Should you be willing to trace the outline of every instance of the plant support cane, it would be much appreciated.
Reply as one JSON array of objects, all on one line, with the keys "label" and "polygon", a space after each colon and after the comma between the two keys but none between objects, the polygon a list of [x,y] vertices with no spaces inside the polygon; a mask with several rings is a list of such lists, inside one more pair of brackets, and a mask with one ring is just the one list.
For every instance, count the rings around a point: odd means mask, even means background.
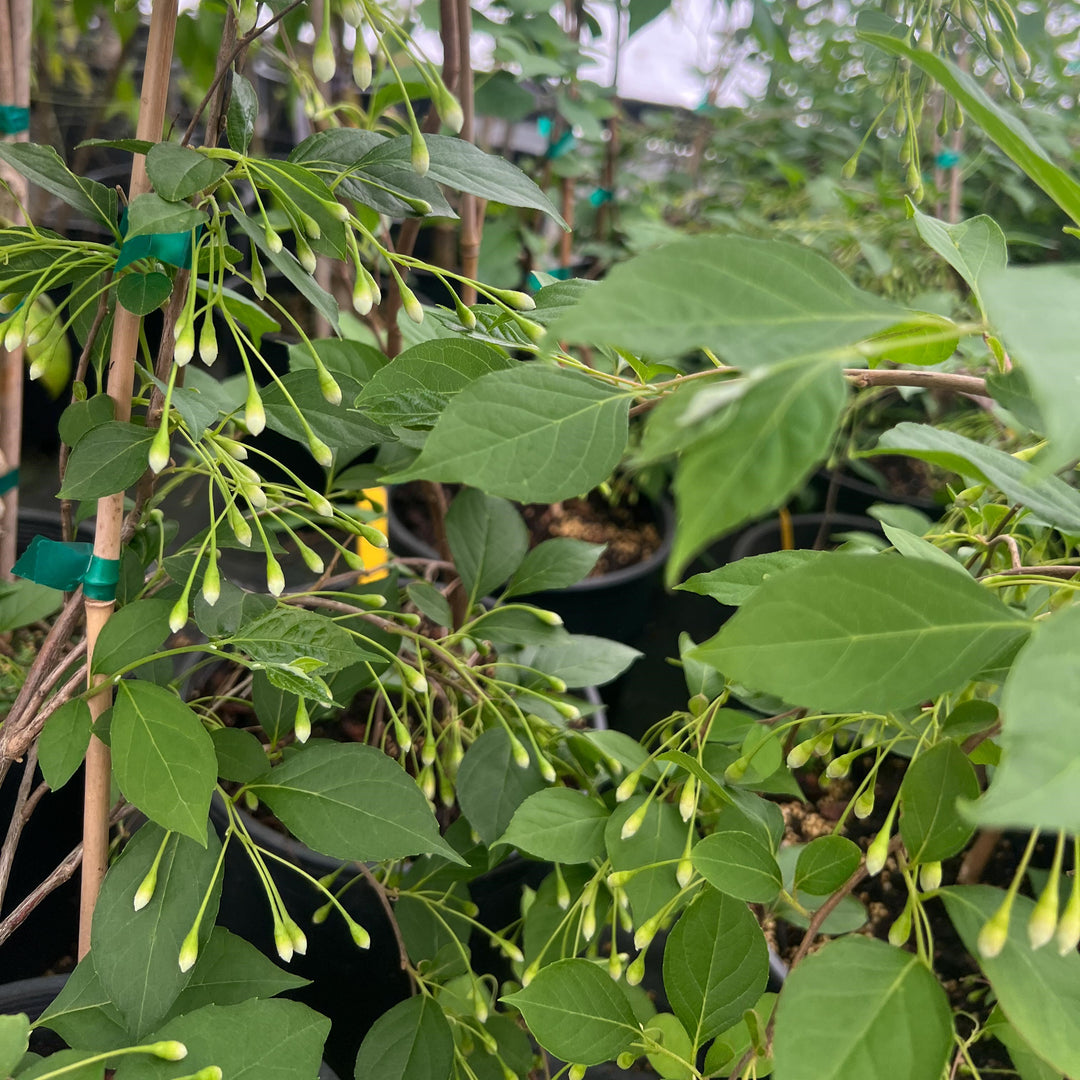
[{"label": "plant support cane", "polygon": [[[107,869],[110,786],[110,752],[103,742],[92,736],[87,753],[79,948],[80,959],[89,951],[91,920],[100,885]],[[155,0],[151,17],[136,138],[155,142],[160,138],[164,121],[177,12],[177,0]],[[135,355],[138,345],[141,319],[117,305],[111,347],[107,391],[113,400],[115,419],[126,420],[130,417]],[[124,496],[122,491],[99,500],[94,551],[95,565],[107,570],[118,567]],[[91,669],[95,642],[114,609],[115,575],[111,587],[104,583],[100,589],[93,586],[88,576],[85,588],[88,673]],[[134,156],[128,200],[150,190],[143,156]],[[91,714],[95,723],[108,707],[112,695],[104,689],[89,699]]]}]

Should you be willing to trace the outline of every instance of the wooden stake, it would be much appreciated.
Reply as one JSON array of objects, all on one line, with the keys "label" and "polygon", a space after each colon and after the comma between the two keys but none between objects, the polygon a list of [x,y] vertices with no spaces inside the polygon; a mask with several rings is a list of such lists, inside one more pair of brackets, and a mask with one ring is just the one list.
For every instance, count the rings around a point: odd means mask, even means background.
[{"label": "wooden stake", "polygon": [[[94,736],[87,751],[79,946],[80,960],[90,948],[91,919],[99,890],[107,866],[111,768],[109,749]],[[178,0],[154,0],[147,46],[136,138],[156,142],[162,137],[177,16]],[[129,419],[141,319],[117,305],[114,321],[106,391],[113,400],[116,420]],[[99,500],[94,555],[103,559],[119,559],[124,496],[122,492]],[[112,613],[115,603],[86,599],[88,671],[91,664],[97,637]],[[134,155],[129,193],[129,200],[151,190],[143,155]],[[111,703],[111,693],[105,689],[88,700],[95,723]]]},{"label": "wooden stake", "polygon": [[[458,95],[463,115],[463,124],[459,137],[470,143],[474,142],[474,83],[471,59],[471,9],[469,0],[457,0],[458,74]],[[481,241],[481,231],[479,205],[476,196],[463,192],[459,208],[461,223],[460,243],[461,271],[464,276],[475,279],[478,275],[478,264]],[[466,307],[476,303],[476,290],[468,285],[462,285],[461,298]]]}]

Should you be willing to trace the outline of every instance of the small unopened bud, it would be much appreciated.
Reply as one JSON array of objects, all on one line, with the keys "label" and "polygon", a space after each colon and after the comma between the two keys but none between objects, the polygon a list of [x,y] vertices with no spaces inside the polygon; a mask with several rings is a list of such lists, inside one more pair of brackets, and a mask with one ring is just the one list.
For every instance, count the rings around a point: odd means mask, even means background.
[{"label": "small unopened bud", "polygon": [[329,24],[326,24],[326,32],[320,34],[315,44],[312,59],[312,69],[317,80],[323,83],[328,83],[333,79],[336,69],[336,62],[333,45],[329,33]]},{"label": "small unopened bud", "polygon": [[178,1040],[164,1040],[152,1044],[148,1049],[155,1056],[166,1061],[179,1061],[186,1058],[188,1051],[186,1046]]},{"label": "small unopened bud", "polygon": [[888,940],[891,945],[898,947],[903,945],[910,937],[912,926],[912,903],[910,899],[898,917],[891,926],[888,933]]},{"label": "small unopened bud", "polygon": [[272,554],[268,554],[266,568],[267,590],[274,596],[280,596],[284,589],[285,585],[285,581],[282,569],[278,561]]},{"label": "small unopened bud", "polygon": [[688,710],[692,716],[696,718],[701,716],[708,705],[708,698],[702,693],[692,695],[688,702]]},{"label": "small unopened bud", "polygon": [[300,232],[296,231],[294,235],[295,241],[297,258],[304,269],[309,275],[313,275],[317,268],[317,259],[309,244]]},{"label": "small unopened bud", "polygon": [[830,761],[826,769],[826,775],[831,779],[840,779],[846,777],[850,772],[851,765],[854,759],[862,753],[861,747],[859,750],[839,756]]},{"label": "small unopened bud", "polygon": [[502,938],[498,939],[498,945],[503,954],[510,960],[514,962],[520,963],[524,962],[524,955],[519,947],[515,944]]},{"label": "small unopened bud", "polygon": [[281,252],[283,248],[283,242],[281,236],[268,223],[265,227],[264,236],[266,247],[273,254],[277,254]]},{"label": "small unopened bud", "polygon": [[210,366],[216,361],[218,354],[218,345],[212,313],[208,311],[204,317],[199,337],[198,348],[200,359],[205,366]]},{"label": "small unopened bud", "polygon": [[416,694],[423,695],[428,692],[428,682],[424,675],[417,669],[405,664],[401,669],[404,679],[411,690]]},{"label": "small unopened bud", "polygon": [[940,887],[942,879],[942,865],[940,861],[921,864],[919,871],[919,884],[922,891],[934,891]]},{"label": "small unopened bud", "polygon": [[460,132],[464,122],[463,110],[457,100],[448,90],[438,95],[437,104],[438,113],[444,123],[456,134]]},{"label": "small unopened bud", "polygon": [[726,767],[724,774],[724,779],[730,783],[737,783],[741,781],[745,774],[749,766],[749,760],[745,757],[740,757]]},{"label": "small unopened bud", "polygon": [[340,386],[329,370],[320,364],[318,368],[318,379],[320,391],[327,402],[333,405],[340,405],[342,398],[342,392]]},{"label": "small unopened bud", "polygon": [[631,1068],[636,1058],[632,1052],[628,1051],[624,1051],[617,1056],[616,1063],[620,1069],[625,1070]]},{"label": "small unopened bud", "polygon": [[535,961],[524,970],[522,977],[522,986],[527,987],[536,976],[539,970],[539,963]]},{"label": "small unopened bud", "polygon": [[178,366],[185,366],[194,355],[196,343],[193,320],[181,316],[174,328],[175,339],[174,344],[173,359]]},{"label": "small unopened bud", "polygon": [[259,435],[264,429],[266,424],[264,407],[257,388],[254,384],[250,385],[245,405],[244,425],[252,435]]},{"label": "small unopened bud", "polygon": [[294,734],[297,741],[302,744],[306,743],[310,736],[311,732],[311,723],[305,699],[299,696],[294,719]]},{"label": "small unopened bud", "polygon": [[429,766],[425,766],[421,769],[417,779],[417,783],[425,797],[428,801],[433,803],[437,792],[436,780],[433,769]]},{"label": "small unopened bud", "polygon": [[186,591],[176,602],[171,609],[169,617],[169,626],[172,633],[177,633],[185,626],[188,620],[188,596]]},{"label": "small unopened bud", "polygon": [[327,920],[333,908],[333,902],[328,902],[316,910],[311,916],[311,922],[315,925],[321,925]]},{"label": "small unopened bud", "polygon": [[560,869],[556,865],[556,902],[559,909],[564,911],[569,908],[571,901],[571,897],[569,889],[563,877]]},{"label": "small unopened bud", "polygon": [[626,840],[630,839],[637,834],[645,820],[649,804],[645,802],[631,813],[624,822],[621,829],[620,836],[622,840]]},{"label": "small unopened bud", "polygon": [[427,146],[422,134],[418,128],[414,127],[411,140],[411,161],[413,169],[419,176],[424,176],[429,168],[430,158]]},{"label": "small unopened bud", "polygon": [[541,775],[546,783],[551,784],[555,782],[557,778],[557,773],[550,761],[543,757],[539,762],[539,767]]},{"label": "small unopened bud", "polygon": [[581,931],[583,938],[587,941],[591,941],[596,932],[597,926],[595,903],[591,897],[589,902],[582,913],[581,924]]},{"label": "small unopened bud", "polygon": [[515,764],[520,768],[524,769],[529,767],[531,759],[527,749],[520,740],[512,736],[511,739],[511,746],[512,754]]},{"label": "small unopened bud", "polygon": [[688,858],[682,858],[677,865],[676,878],[680,888],[686,888],[693,878],[694,870],[692,861]]},{"label": "small unopened bud", "polygon": [[329,447],[320,439],[316,436],[312,435],[309,439],[308,443],[310,452],[317,463],[324,468],[328,468],[332,466],[333,462],[333,454]]},{"label": "small unopened bud", "polygon": [[683,785],[678,805],[680,816],[684,822],[688,822],[694,814],[696,806],[696,782],[694,777],[689,777]]},{"label": "small unopened bud", "polygon": [[1069,898],[1060,919],[1055,936],[1055,941],[1060,955],[1064,956],[1075,951],[1080,941],[1080,875],[1074,878]]},{"label": "small unopened bud", "polygon": [[365,91],[370,86],[372,78],[372,63],[370,54],[365,44],[358,35],[352,62],[352,77],[355,84],[360,91]]},{"label": "small unopened bud", "polygon": [[991,959],[999,955],[1007,940],[1013,896],[1010,892],[995,913],[984,925],[980,931],[977,940],[977,948],[980,955],[985,958]]},{"label": "small unopened bud", "polygon": [[636,930],[634,936],[634,947],[640,951],[644,951],[649,947],[659,928],[658,921],[655,916],[642,923]]},{"label": "small unopened bud", "polygon": [[547,329],[534,321],[518,315],[515,319],[517,325],[534,344],[539,344],[547,337]]},{"label": "small unopened bud", "polygon": [[187,972],[192,968],[198,957],[199,944],[198,937],[198,922],[189,931],[182,943],[178,958],[178,964],[181,972]]},{"label": "small unopened bud", "polygon": [[491,289],[491,294],[508,306],[520,311],[532,311],[536,308],[535,300],[528,294],[517,290]]},{"label": "small unopened bud", "polygon": [[237,28],[242,35],[245,35],[253,29],[257,20],[258,0],[240,0],[237,21]]},{"label": "small unopened bud", "polygon": [[871,787],[859,795],[855,802],[853,811],[856,817],[862,820],[868,817],[873,811],[875,803],[874,789]]},{"label": "small unopened bud", "polygon": [[169,463],[170,453],[170,440],[168,428],[168,418],[164,415],[152,441],[148,456],[148,463],[151,470],[155,475],[160,473]]},{"label": "small unopened bud", "polygon": [[888,856],[891,820],[879,831],[866,852],[866,869],[869,876],[874,876],[879,873],[884,866]]},{"label": "small unopened bud", "polygon": [[619,980],[623,971],[623,959],[613,944],[607,964],[608,975],[615,981]]},{"label": "small unopened bud", "polygon": [[133,905],[135,911],[139,911],[146,907],[153,897],[156,888],[158,865],[156,859],[153,865],[140,884],[134,897]]},{"label": "small unopened bud", "polygon": [[802,741],[797,744],[791,749],[787,755],[786,760],[788,767],[793,769],[801,767],[809,760],[816,742],[816,737]]},{"label": "small unopened bud", "polygon": [[620,803],[625,801],[633,795],[640,779],[640,772],[634,771],[629,774],[621,781],[616,790],[616,801]]},{"label": "small unopened bud", "polygon": [[605,880],[607,887],[612,890],[624,888],[627,883],[633,878],[636,872],[634,869],[615,871],[608,874]]},{"label": "small unopened bud", "polygon": [[834,737],[831,732],[819,736],[814,740],[812,750],[813,754],[819,757],[824,757],[832,752],[834,741]]},{"label": "small unopened bud", "polygon": [[643,950],[633,959],[627,967],[625,973],[625,978],[628,985],[633,986],[639,985],[643,979],[645,971],[645,955]]},{"label": "small unopened bud", "polygon": [[301,955],[305,955],[307,950],[307,941],[306,936],[296,922],[287,916],[284,921],[285,929],[289,936],[293,946],[294,953]]},{"label": "small unopened bud", "polygon": [[1059,875],[1051,872],[1041,895],[1032,910],[1028,923],[1028,936],[1032,949],[1038,949],[1045,945],[1054,937],[1058,922],[1059,904]]},{"label": "small unopened bud", "polygon": [[406,313],[410,320],[417,324],[422,324],[424,317],[423,307],[411,289],[402,283],[400,289],[402,305]]},{"label": "small unopened bud", "polygon": [[561,701],[554,701],[552,703],[559,714],[569,721],[575,721],[581,718],[581,713],[579,708],[571,702]]},{"label": "small unopened bud", "polygon": [[285,963],[289,963],[292,959],[294,954],[294,948],[291,936],[284,925],[279,918],[276,917],[274,927],[274,940],[276,949],[279,956]]}]

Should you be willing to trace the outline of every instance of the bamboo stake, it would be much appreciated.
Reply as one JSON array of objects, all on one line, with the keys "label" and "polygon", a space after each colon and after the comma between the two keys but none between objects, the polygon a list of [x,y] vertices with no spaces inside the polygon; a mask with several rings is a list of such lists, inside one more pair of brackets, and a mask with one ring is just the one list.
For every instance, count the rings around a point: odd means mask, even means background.
[{"label": "bamboo stake", "polygon": [[[458,95],[463,115],[463,124],[459,137],[470,143],[474,143],[474,82],[471,58],[471,9],[469,0],[457,0],[458,74]],[[478,275],[478,264],[481,240],[480,208],[476,196],[463,192],[460,204],[461,229],[460,238],[460,250],[462,275],[475,279]],[[476,290],[468,284],[462,286],[461,297],[464,304],[471,307],[476,301]]]},{"label": "bamboo stake", "polygon": [[[86,777],[80,918],[79,959],[89,950],[93,909],[107,867],[111,765],[109,749],[93,736],[86,757]],[[136,137],[154,142],[160,141],[164,123],[177,14],[178,0],[155,0],[151,16]],[[138,346],[141,319],[117,305],[114,321],[107,386],[117,420],[130,418],[135,359]],[[99,500],[94,553],[99,558],[116,559],[120,556],[123,501],[123,492]],[[114,607],[114,601],[85,600],[87,629],[87,667],[91,668],[94,646]],[[133,198],[151,190],[143,155],[134,155],[128,198]],[[88,700],[95,723],[111,703],[111,694],[105,689]]]},{"label": "bamboo stake", "polygon": [[[0,96],[5,104],[28,108],[30,100],[31,25],[32,21],[31,0],[0,0]],[[22,413],[24,390],[24,350],[20,347],[8,353],[0,349],[0,471],[18,469],[21,458]],[[0,579],[10,579],[10,571],[17,554],[18,484],[3,494],[3,510],[0,516]],[[26,204],[28,185],[24,176],[4,166],[4,175],[12,190],[14,199],[4,198],[3,214],[17,224],[23,220],[18,204]],[[14,136],[15,141],[27,141],[29,132],[20,132]]]}]

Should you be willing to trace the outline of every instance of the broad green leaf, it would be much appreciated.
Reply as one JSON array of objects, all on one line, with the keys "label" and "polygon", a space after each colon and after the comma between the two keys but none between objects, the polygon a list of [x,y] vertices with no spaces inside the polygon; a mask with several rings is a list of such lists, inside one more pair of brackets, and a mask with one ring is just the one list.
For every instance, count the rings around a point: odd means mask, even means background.
[{"label": "broad green leaf", "polygon": [[770,849],[755,834],[734,830],[725,830],[703,838],[692,849],[691,860],[696,870],[720,892],[744,901],[767,904],[776,899],[782,886],[782,879],[779,867]]},{"label": "broad green leaf", "polygon": [[441,591],[434,586],[426,582],[413,582],[406,586],[406,591],[413,605],[424,615],[433,621],[437,626],[448,627],[452,626],[452,613],[449,603]]},{"label": "broad green leaf", "polygon": [[[959,685],[1028,631],[1027,623],[976,582],[932,563],[886,555],[871,556],[829,552],[811,563],[767,581],[717,634],[690,654],[749,687],[777,695],[789,702],[838,711],[886,711],[909,706]],[[911,606],[912,597],[920,597],[918,608]]]},{"label": "broad green leaf", "polygon": [[895,549],[905,557],[931,561],[963,574],[967,573],[961,563],[930,542],[904,529],[882,522],[882,528],[887,538]]},{"label": "broad green leaf", "polygon": [[[645,1032],[662,1046],[686,1062],[692,1062],[695,1056],[691,1041],[680,1021],[672,1013],[658,1013],[645,1024]],[[690,1064],[684,1064],[667,1054],[657,1052],[646,1055],[651,1067],[665,1080],[691,1080],[693,1073]]]},{"label": "broad green leaf", "polygon": [[138,316],[144,316],[159,308],[172,292],[172,283],[166,275],[158,271],[148,273],[130,272],[123,275],[117,286],[117,302],[129,312]]},{"label": "broad green leaf", "polygon": [[479,490],[467,487],[460,491],[451,504],[445,518],[446,535],[456,567],[466,590],[470,609],[482,597],[507,580],[520,564],[528,548],[528,530],[518,510],[507,500],[485,494]]},{"label": "broad green leaf", "polygon": [[509,826],[498,842],[515,846],[535,858],[570,864],[584,862],[605,856],[604,830],[610,812],[600,802],[582,792],[565,788],[549,788],[534,793],[524,800],[515,812]]},{"label": "broad green leaf", "polygon": [[267,665],[289,665],[299,657],[309,657],[324,663],[328,671],[337,671],[365,660],[379,660],[379,656],[358,646],[349,632],[324,616],[294,607],[279,606],[241,627],[232,644],[258,662]]},{"label": "broad green leaf", "polygon": [[948,360],[957,347],[961,333],[956,323],[945,317],[931,313],[918,313],[915,317],[895,325],[867,339],[867,351],[871,367],[879,366],[883,362],[899,365],[932,366]]},{"label": "broad green leaf", "polygon": [[364,385],[389,363],[386,356],[375,346],[352,340],[331,338],[320,338],[290,345],[288,350],[290,371],[297,371],[315,367],[312,348],[327,369],[336,374],[347,375]]},{"label": "broad green leaf", "polygon": [[768,954],[764,936],[753,915],[742,901],[707,888],[699,895],[678,920],[665,946],[663,965],[664,987],[673,1010],[690,1036],[696,1050],[711,1038],[730,1027],[756,1002],[765,988],[768,977]]},{"label": "broad green leaf", "polygon": [[[166,835],[155,823],[142,826],[107,873],[93,915],[91,946],[96,973],[105,992],[123,1016],[133,1040],[143,1039],[164,1017],[191,976],[177,965],[181,944],[193,926],[209,889],[209,898],[199,932],[200,947],[208,942],[217,910],[220,880],[213,881],[221,844],[203,816],[203,834],[198,843],[175,833]],[[139,911],[132,910],[135,896],[164,842],[152,899]]]},{"label": "broad green leaf", "polygon": [[637,1020],[624,990],[600,967],[587,960],[570,957],[542,968],[526,988],[500,999],[521,1011],[530,1031],[543,1048],[562,1060],[588,1065],[594,1065],[614,1058],[634,1042],[639,1032]]},{"label": "broad green leaf", "polygon": [[217,778],[217,762],[211,738],[197,715],[171,691],[143,680],[121,680],[112,712],[110,737],[116,781],[127,798],[160,826],[177,831],[199,843],[204,841],[210,798]]},{"label": "broad green leaf", "polygon": [[418,459],[411,466],[389,478],[392,483],[417,478],[468,483],[488,493],[525,502],[554,502],[587,492],[610,476],[626,446],[629,397],[613,392],[594,379],[571,371],[530,363],[483,376],[453,397],[432,431]]},{"label": "broad green leaf", "polygon": [[909,859],[913,864],[937,862],[956,854],[964,848],[975,829],[961,815],[956,801],[977,798],[980,790],[974,767],[955,741],[946,738],[917,756],[906,771],[900,790],[901,807],[900,830]]},{"label": "broad green leaf", "polygon": [[[527,964],[537,963],[550,964],[564,958],[577,955],[581,947],[580,932],[580,919],[577,915],[567,920],[567,911],[559,906],[557,882],[553,871],[542,881],[525,913],[521,945]],[[594,875],[594,868],[588,864],[569,864],[561,868],[563,883],[572,900],[580,897],[586,884]],[[596,918],[598,926],[602,926],[610,912],[610,899],[605,889],[600,889],[596,898]]]},{"label": "broad green leaf", "polygon": [[516,363],[491,346],[480,342],[442,338],[413,346],[400,354],[374,374],[365,384],[355,403],[358,409],[378,424],[425,429],[433,427],[449,400],[476,379],[492,371],[512,368]]},{"label": "broad green leaf", "polygon": [[983,1026],[983,1031],[1003,1044],[1008,1051],[1011,1060],[1020,1080],[1063,1080],[1061,1073],[1042,1060],[1006,1019],[999,1006],[995,1006],[988,1020]]},{"label": "broad green leaf", "polygon": [[178,202],[211,187],[229,171],[230,166],[227,161],[211,158],[191,148],[171,143],[158,143],[149,150],[146,159],[147,172],[157,194],[169,202]]},{"label": "broad green leaf", "polygon": [[10,582],[0,582],[0,633],[4,633],[48,617],[59,609],[64,601],[63,592],[27,580],[17,579]]},{"label": "broad green leaf", "polygon": [[31,183],[56,196],[92,221],[102,224],[110,231],[115,231],[118,211],[118,197],[114,190],[92,180],[74,175],[66,166],[54,148],[30,143],[17,143],[2,142],[0,146],[0,158]]},{"label": "broad green leaf", "polygon": [[311,368],[294,371],[282,376],[280,381],[262,391],[262,395],[268,427],[306,445],[308,441],[307,431],[297,413],[298,409],[312,432],[332,449],[349,459],[387,438],[386,430],[372,425],[359,411],[347,407],[345,403],[355,397],[361,384],[350,376],[340,373],[334,374],[344,397],[341,404],[333,405],[326,400],[320,388],[317,371]]},{"label": "broad green leaf", "polygon": [[169,633],[169,615],[173,605],[171,601],[157,598],[146,598],[126,605],[112,614],[102,630],[94,647],[93,670],[98,673],[112,674],[144,658],[158,650]]},{"label": "broad green leaf", "polygon": [[952,1044],[952,1015],[945,993],[930,970],[915,956],[877,941],[859,937],[846,937],[830,943],[800,963],[788,977],[777,1005],[773,1053],[776,1077],[786,1080],[850,1080],[856,1076],[866,1080],[928,1080],[942,1076]]},{"label": "broad green leaf", "polygon": [[39,1018],[41,1025],[55,1032],[70,1045],[76,1045],[98,1053],[130,1045],[131,1039],[121,1014],[104,989],[94,967],[92,953],[87,953],[73,971],[58,994]]},{"label": "broad green leaf", "polygon": [[[1027,927],[1035,902],[1018,894],[1012,905],[1007,939],[999,955],[992,958],[979,956],[979,965],[990,982],[1002,1011],[1020,1035],[1040,1057],[1067,1076],[1080,1075],[1080,955],[1074,950],[1061,957],[1053,945],[1032,951],[1028,940]],[[950,918],[970,954],[978,957],[977,938],[983,926],[999,908],[1005,893],[988,885],[943,888],[940,892]]]},{"label": "broad green leaf", "polygon": [[93,396],[84,401],[76,401],[67,406],[59,420],[58,431],[63,442],[71,446],[75,445],[83,435],[93,427],[99,426],[114,419],[114,403],[107,394],[101,393]]},{"label": "broad green leaf", "polygon": [[378,1077],[382,1080],[443,1080],[452,1074],[454,1062],[454,1042],[449,1023],[437,1002],[431,996],[418,996],[400,1002],[380,1017],[365,1035],[357,1057],[355,1075],[359,1077]]},{"label": "broad green leaf", "polygon": [[[200,631],[210,638],[217,638],[236,633],[241,626],[252,621],[256,617],[274,609],[276,602],[274,598],[264,593],[250,593],[226,580],[222,580],[220,597],[215,605],[207,604],[200,593],[196,596],[193,607],[195,621]],[[219,530],[219,544],[222,535]]]},{"label": "broad green leaf", "polygon": [[81,764],[89,744],[93,722],[89,707],[85,700],[80,698],[66,702],[50,716],[38,742],[38,758],[42,773],[50,788],[55,791],[64,786]]},{"label": "broad green leaf", "polygon": [[970,288],[980,309],[985,308],[981,286],[987,277],[1005,269],[1007,262],[1007,247],[1004,233],[994,220],[985,214],[952,225],[923,213],[908,199],[908,211],[922,240],[953,267]]},{"label": "broad green leaf", "polygon": [[1080,672],[1075,661],[1080,647],[1080,609],[1074,606],[1037,623],[1030,640],[1016,657],[1004,687],[1001,706],[1004,727],[996,739],[1002,750],[1002,760],[985,795],[965,811],[981,825],[1080,831]]},{"label": "broad green leaf", "polygon": [[[1031,388],[1031,383],[1024,368],[1016,365],[1007,373],[991,372],[985,377],[988,394],[1014,416],[1020,423],[1032,431],[1041,433],[1046,431],[1046,424]],[[1061,438],[1066,437],[1066,433],[1059,431],[1057,435]]]},{"label": "broad green leaf", "polygon": [[731,407],[732,418],[711,437],[684,450],[679,459],[674,484],[679,527],[666,573],[670,586],[690,559],[716,538],[778,506],[803,483],[814,466],[826,456],[849,391],[838,366],[830,362],[803,366],[800,370],[777,369],[752,385]]},{"label": "broad green leaf", "polygon": [[255,122],[258,114],[258,99],[256,91],[249,80],[239,73],[234,73],[226,118],[226,133],[230,147],[237,152],[242,154],[246,153],[254,133]]},{"label": "broad green leaf", "polygon": [[567,537],[557,537],[543,541],[527,553],[508,584],[502,597],[523,596],[540,591],[567,588],[586,578],[595,565],[605,546]]},{"label": "broad green leaf", "polygon": [[683,853],[687,831],[674,805],[657,799],[650,800],[642,825],[632,837],[622,838],[622,830],[631,814],[639,810],[645,800],[645,795],[635,795],[615,808],[605,825],[605,846],[614,871],[633,870],[637,871],[624,886],[632,911],[635,925],[639,926],[677,896],[680,890],[676,875],[676,866]]},{"label": "broad green leaf", "polygon": [[516,763],[509,735],[502,727],[493,727],[481,735],[466,751],[457,776],[457,793],[462,812],[485,843],[491,845],[507,831],[518,808],[531,795],[544,789],[546,785],[531,754],[527,766],[523,769]]},{"label": "broad green leaf", "polygon": [[144,428],[129,422],[113,420],[90,429],[72,449],[59,497],[76,500],[94,499],[122,491],[136,482],[147,469],[149,448],[154,435]]},{"label": "broad green leaf", "polygon": [[248,157],[247,172],[253,182],[273,192],[275,196],[293,205],[300,214],[306,215],[316,223],[317,228],[305,229],[308,242],[315,252],[344,260],[347,254],[344,226],[336,209],[331,209],[336,202],[335,194],[327,185],[323,178],[299,163],[277,159]]},{"label": "broad green leaf", "polygon": [[856,288],[827,258],[808,248],[776,240],[759,240],[736,236],[699,236],[654,249],[618,265],[567,314],[552,326],[553,338],[615,346],[657,358],[673,357],[705,345],[736,367],[750,367],[830,353],[852,345],[904,319],[904,310]]},{"label": "broad green leaf", "polygon": [[437,853],[456,862],[462,861],[439,835],[438,826],[428,803],[414,782],[395,761],[373,747],[313,740],[248,788],[267,804],[294,836],[317,851],[338,859],[371,861]]},{"label": "broad green leaf", "polygon": [[288,990],[305,986],[308,981],[281,968],[244,939],[231,933],[223,927],[215,926],[206,944],[202,947],[187,984],[178,997],[171,1011],[171,1015],[178,1016],[209,1005],[233,1005],[255,998],[269,998]]},{"label": "broad green leaf", "polygon": [[105,1069],[104,1060],[90,1061],[95,1055],[86,1050],[64,1049],[55,1052],[47,1057],[34,1062],[18,1073],[18,1080],[37,1080],[41,1077],[47,1076],[51,1078],[57,1071],[64,1070],[61,1074],[65,1080],[103,1080]]},{"label": "broad green leaf", "polygon": [[773,552],[739,559],[715,570],[695,575],[674,588],[712,597],[722,604],[734,607],[739,606],[751,598],[765,581],[772,577],[815,560],[821,553],[813,550],[795,549],[797,550]]},{"label": "broad green leaf", "polygon": [[793,881],[794,890],[817,896],[829,895],[839,889],[857,869],[861,861],[861,852],[857,845],[847,838],[834,834],[814,838],[799,853]]},{"label": "broad green leaf", "polygon": [[154,1039],[176,1039],[186,1046],[189,1054],[180,1062],[164,1063],[142,1054],[122,1058],[114,1080],[170,1080],[216,1064],[228,1080],[292,1080],[317,1076],[330,1021],[304,1005],[294,1001],[253,999],[230,1005],[209,1005],[169,1021],[154,1033]]},{"label": "broad green leaf", "polygon": [[908,30],[877,12],[861,13],[857,21],[857,36],[893,55],[903,57],[919,68],[961,106],[965,114],[987,136],[1076,223],[1080,224],[1080,183],[1052,162],[1044,150],[1021,121],[991,100],[972,76],[944,58],[907,42]]},{"label": "broad green leaf", "polygon": [[13,1073],[28,1049],[29,1041],[30,1022],[27,1014],[0,1015],[0,1075],[8,1076]]},{"label": "broad green leaf", "polygon": [[630,667],[643,654],[627,645],[600,637],[568,634],[560,640],[539,646],[530,664],[545,673],[559,676],[569,687],[602,686],[616,678]]},{"label": "broad green leaf", "polygon": [[157,194],[151,192],[134,197],[128,207],[127,226],[125,242],[140,236],[170,233],[190,232],[209,220],[205,211],[198,210],[185,203],[176,203],[167,201]]},{"label": "broad green leaf", "polygon": [[524,607],[503,608],[498,606],[493,609],[476,617],[463,629],[471,635],[477,635],[501,644],[518,645],[541,645],[561,639],[567,634],[563,628],[541,618],[535,609]]},{"label": "broad green leaf", "polygon": [[1069,533],[1080,533],[1080,493],[1055,476],[1045,476],[1041,467],[1027,463],[1004,452],[966,438],[953,432],[925,425],[904,422],[884,433],[878,440],[877,451],[904,454],[922,459],[996,487],[1012,502],[1025,506],[1047,523]]},{"label": "broad green leaf", "polygon": [[1025,377],[1050,440],[1050,446],[1036,461],[1043,473],[1062,467],[1080,454],[1080,440],[1075,423],[1076,411],[1080,400],[1074,390],[1075,343],[1080,332],[1080,267],[1073,265],[1012,268],[991,277],[985,284],[985,301],[988,316]]},{"label": "broad green leaf", "polygon": [[250,732],[236,728],[222,727],[210,732],[217,762],[217,775],[223,779],[239,783],[247,783],[262,775],[267,768],[267,756],[260,741]]}]

